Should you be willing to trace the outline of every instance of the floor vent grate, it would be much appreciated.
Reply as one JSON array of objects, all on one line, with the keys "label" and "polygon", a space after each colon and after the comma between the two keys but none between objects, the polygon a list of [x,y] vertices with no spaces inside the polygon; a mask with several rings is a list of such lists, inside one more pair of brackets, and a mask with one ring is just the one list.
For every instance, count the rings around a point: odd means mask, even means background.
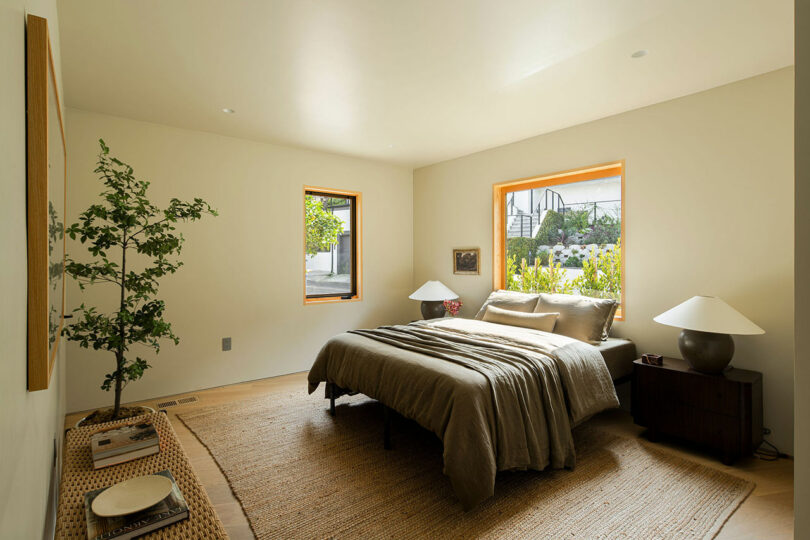
[{"label": "floor vent grate", "polygon": [[168,401],[160,402],[156,403],[156,407],[159,409],[164,409],[170,407],[176,406],[178,401],[174,400],[170,400]]},{"label": "floor vent grate", "polygon": [[164,409],[176,406],[181,405],[197,402],[199,401],[198,397],[194,396],[187,397],[181,398],[174,400],[175,399],[156,403],[156,407],[159,409]]}]

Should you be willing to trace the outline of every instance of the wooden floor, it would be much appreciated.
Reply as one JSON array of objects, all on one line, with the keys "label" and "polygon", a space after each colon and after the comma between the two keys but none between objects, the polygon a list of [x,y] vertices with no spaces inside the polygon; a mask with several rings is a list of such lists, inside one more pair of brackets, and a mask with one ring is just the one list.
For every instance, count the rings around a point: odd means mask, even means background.
[{"label": "wooden floor", "polygon": [[[659,444],[690,459],[751,480],[758,485],[753,493],[729,520],[717,538],[722,539],[762,539],[777,540],[793,538],[793,460],[781,459],[771,462],[748,458],[730,467],[723,465],[717,460],[697,450],[669,443]],[[229,487],[225,478],[208,452],[190,431],[175,416],[202,407],[252,398],[269,392],[306,389],[306,373],[288,375],[140,402],[138,404],[154,406],[156,402],[193,395],[199,398],[199,402],[171,407],[166,409],[180,440],[230,536],[233,540],[253,538],[247,519]],[[642,429],[634,425],[628,413],[623,411],[608,411],[589,421],[613,432],[629,436],[640,436]],[[84,414],[77,413],[66,416],[66,426],[72,426]],[[319,391],[312,399],[322,398]]]}]

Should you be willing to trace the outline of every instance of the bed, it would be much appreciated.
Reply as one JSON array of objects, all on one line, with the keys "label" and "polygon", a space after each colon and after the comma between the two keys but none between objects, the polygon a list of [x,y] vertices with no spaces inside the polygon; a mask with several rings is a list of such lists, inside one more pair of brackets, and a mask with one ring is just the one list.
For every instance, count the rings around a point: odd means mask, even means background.
[{"label": "bed", "polygon": [[315,392],[321,382],[327,383],[325,395],[333,400],[343,393],[363,393],[436,434],[443,442],[444,469],[464,509],[472,508],[493,495],[496,471],[574,467],[576,456],[571,429],[602,410],[619,406],[613,382],[629,376],[636,350],[631,341],[613,338],[591,344],[557,333],[473,319],[443,318],[375,329],[350,331],[331,338],[321,350],[308,375],[309,393]]}]

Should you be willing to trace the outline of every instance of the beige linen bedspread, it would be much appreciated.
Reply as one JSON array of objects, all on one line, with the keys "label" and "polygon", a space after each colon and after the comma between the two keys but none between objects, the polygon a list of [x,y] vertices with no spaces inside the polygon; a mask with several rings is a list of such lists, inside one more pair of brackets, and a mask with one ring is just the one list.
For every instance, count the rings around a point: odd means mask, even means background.
[{"label": "beige linen bedspread", "polygon": [[468,319],[436,319],[406,325],[354,331],[336,336],[324,345],[309,373],[309,393],[313,392],[321,381],[328,381],[376,399],[433,432],[444,442],[444,470],[464,508],[469,509],[493,495],[497,470],[561,468],[575,466],[575,450],[570,428],[602,410],[619,405],[609,372],[600,353],[593,346],[561,335]]}]

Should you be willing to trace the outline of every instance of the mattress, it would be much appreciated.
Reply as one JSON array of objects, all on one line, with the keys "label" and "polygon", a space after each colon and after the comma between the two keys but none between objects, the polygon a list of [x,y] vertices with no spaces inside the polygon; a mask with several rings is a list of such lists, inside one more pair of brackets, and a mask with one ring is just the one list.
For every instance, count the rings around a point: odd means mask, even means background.
[{"label": "mattress", "polygon": [[612,379],[616,381],[632,374],[633,368],[633,361],[637,359],[635,343],[627,339],[610,337],[596,346],[602,355],[608,368]]}]

